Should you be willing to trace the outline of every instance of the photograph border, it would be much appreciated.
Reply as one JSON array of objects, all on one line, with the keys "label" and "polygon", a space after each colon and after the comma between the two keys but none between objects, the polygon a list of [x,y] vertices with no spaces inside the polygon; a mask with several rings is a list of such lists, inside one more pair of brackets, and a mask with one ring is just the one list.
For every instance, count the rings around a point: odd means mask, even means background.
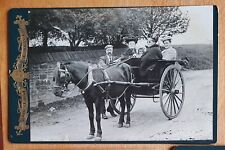
[{"label": "photograph border", "polygon": [[[175,141],[104,141],[98,142],[94,141],[72,141],[66,142],[62,141],[58,142],[49,141],[43,142],[30,141],[30,130],[27,130],[18,138],[15,133],[15,124],[18,124],[19,114],[14,114],[17,112],[18,106],[16,102],[15,104],[15,99],[19,100],[19,98],[14,87],[14,82],[12,78],[10,78],[9,99],[9,139],[14,143],[62,143],[60,144],[68,143],[75,144],[73,143],[84,144],[207,144],[216,143],[217,139],[217,102],[218,104],[217,97],[218,75],[218,11],[216,6],[214,4],[213,9],[213,140],[205,140]],[[26,20],[28,20],[28,11],[32,9],[80,9],[85,8],[83,9],[94,8],[127,8],[150,7],[161,7],[159,6],[139,6],[135,7],[134,6],[130,7],[90,7],[68,8],[27,8],[11,9],[9,12],[9,43],[10,55],[9,59],[10,69],[13,73],[13,64],[15,63],[16,57],[20,54],[15,52],[19,47],[17,39],[19,36],[16,26],[13,24],[17,15],[21,16]],[[30,125],[30,113],[27,121]],[[28,105],[28,111],[30,108],[29,103]],[[27,92],[29,100],[29,92]],[[15,35],[15,31],[17,32]],[[29,83],[28,86],[29,89]]]}]

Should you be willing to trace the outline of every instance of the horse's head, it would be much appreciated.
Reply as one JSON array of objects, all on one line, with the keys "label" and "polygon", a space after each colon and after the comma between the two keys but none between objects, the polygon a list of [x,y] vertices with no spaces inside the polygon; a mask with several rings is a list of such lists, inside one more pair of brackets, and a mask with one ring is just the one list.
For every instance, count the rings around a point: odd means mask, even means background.
[{"label": "horse's head", "polygon": [[87,84],[88,80],[87,76],[88,70],[88,64],[83,62],[70,62],[62,64],[58,62],[55,71],[54,75],[53,80],[55,84],[54,85],[53,91],[56,96],[58,96],[62,97],[63,93],[63,92],[68,91],[67,87],[70,82],[74,83],[77,86],[81,89],[84,89]]},{"label": "horse's head", "polygon": [[62,64],[58,62],[57,63],[57,67],[55,69],[53,77],[54,86],[53,87],[53,93],[57,96],[62,97],[63,92],[67,90],[67,87],[71,80],[71,75],[66,66],[67,65]]}]

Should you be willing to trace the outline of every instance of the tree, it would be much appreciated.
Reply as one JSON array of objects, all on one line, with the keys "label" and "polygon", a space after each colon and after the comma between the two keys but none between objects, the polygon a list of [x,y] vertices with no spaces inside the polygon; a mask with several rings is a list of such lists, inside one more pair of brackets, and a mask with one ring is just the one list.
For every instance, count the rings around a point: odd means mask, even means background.
[{"label": "tree", "polygon": [[51,36],[55,36],[54,27],[53,29],[51,24],[53,21],[57,21],[54,19],[56,19],[54,15],[51,10],[52,9],[43,9],[45,10],[33,9],[29,14],[30,21],[29,22],[28,30],[29,34],[29,38],[32,39],[42,36],[42,42],[44,47],[48,47],[47,46],[48,41],[49,33],[52,32]]},{"label": "tree", "polygon": [[69,41],[72,48],[74,48],[78,47],[79,43],[82,41],[89,41],[92,39],[93,43],[91,43],[96,45],[113,44],[122,42],[120,34],[121,35],[122,26],[124,26],[124,23],[122,23],[124,19],[120,17],[120,11],[117,10],[119,9],[66,9],[64,10],[54,10],[54,13],[57,18],[58,21],[54,23],[54,28],[59,30],[62,33],[64,33]]},{"label": "tree", "polygon": [[121,43],[122,39],[121,38],[121,32],[124,25],[123,20],[125,19],[121,18],[120,11],[120,9],[116,8],[113,9],[102,9],[96,10],[98,9],[93,9],[92,12],[95,12],[96,16],[92,23],[94,24],[94,29],[95,43],[99,45],[110,44],[117,44]]},{"label": "tree", "polygon": [[61,33],[65,33],[66,37],[69,41],[71,48],[78,47],[78,46],[83,39],[86,39],[91,36],[91,35],[93,31],[93,25],[91,22],[91,20],[94,16],[90,14],[90,10],[88,9],[65,9],[61,10],[53,10],[53,12],[57,18],[58,21],[53,23],[53,27],[59,29],[59,30]]},{"label": "tree", "polygon": [[[49,38],[65,39],[69,40],[71,47],[75,47],[78,46],[82,38],[86,32],[89,32],[88,27],[90,30],[89,23],[85,18],[85,15],[88,15],[87,11],[85,11],[89,9],[82,10],[84,9],[45,9],[41,10],[37,9],[35,9],[30,12],[30,22],[28,32],[29,30],[29,36],[31,39],[36,38],[41,36],[42,38],[43,47],[47,47],[48,39]],[[85,28],[85,31],[81,30]]]},{"label": "tree", "polygon": [[143,35],[152,37],[157,39],[162,35],[173,35],[182,33],[186,32],[189,25],[189,18],[186,14],[181,11],[179,7],[145,7],[145,8],[138,9],[140,8],[134,8],[130,10],[132,15],[131,18],[132,18],[140,23],[139,28],[142,31]]},{"label": "tree", "polygon": [[112,8],[90,9],[56,9],[32,10],[30,14],[30,23],[29,30],[30,38],[35,38],[39,36],[43,36],[43,46],[47,47],[48,37],[52,38],[51,37],[68,40],[72,49],[76,49],[79,45],[81,41],[94,41],[91,43],[97,45],[114,44],[116,45],[122,42],[122,37],[127,36],[133,36],[137,37],[143,35],[146,37],[149,36],[158,39],[162,35],[168,34],[172,35],[186,32],[189,24],[189,19],[186,14],[181,11],[179,7],[145,7],[143,8]]}]

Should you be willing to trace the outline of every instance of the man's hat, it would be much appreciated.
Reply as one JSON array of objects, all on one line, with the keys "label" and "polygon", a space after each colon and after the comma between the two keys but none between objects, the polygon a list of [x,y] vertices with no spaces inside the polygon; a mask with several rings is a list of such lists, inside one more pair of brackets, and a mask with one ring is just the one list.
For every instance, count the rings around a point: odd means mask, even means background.
[{"label": "man's hat", "polygon": [[170,40],[171,42],[172,38],[171,36],[164,36],[160,39],[163,41]]},{"label": "man's hat", "polygon": [[128,43],[131,41],[134,41],[136,44],[138,40],[138,38],[134,37],[124,37],[125,42]]},{"label": "man's hat", "polygon": [[106,44],[105,49],[112,48],[114,47],[111,45],[107,45]]}]

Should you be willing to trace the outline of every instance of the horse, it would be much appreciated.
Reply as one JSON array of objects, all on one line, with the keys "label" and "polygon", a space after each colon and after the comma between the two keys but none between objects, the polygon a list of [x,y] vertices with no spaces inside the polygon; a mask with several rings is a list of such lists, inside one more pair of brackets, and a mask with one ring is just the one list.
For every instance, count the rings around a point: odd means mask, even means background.
[{"label": "horse", "polygon": [[[83,97],[89,113],[90,131],[86,139],[91,139],[95,138],[95,141],[101,141],[102,139],[101,118],[100,113],[101,115],[101,110],[104,104],[104,100],[108,98],[112,99],[116,99],[118,98],[121,104],[121,112],[118,123],[118,127],[120,128],[124,126],[129,128],[130,124],[130,107],[131,103],[130,100],[131,94],[129,91],[129,84],[120,84],[108,83],[96,85],[95,83],[106,81],[112,81],[131,82],[132,78],[130,65],[124,63],[111,66],[105,69],[95,68],[96,69],[91,69],[89,64],[84,62],[74,61],[73,62],[63,63],[58,63],[54,75],[53,80],[55,84],[55,90],[52,90],[56,96],[62,96],[63,92],[66,91],[65,89],[69,83],[73,83],[81,89]],[[95,132],[94,119],[94,112],[93,105],[95,105],[96,112],[97,132],[96,137],[94,136]],[[126,122],[124,125],[125,106],[127,106],[127,115]]]}]

